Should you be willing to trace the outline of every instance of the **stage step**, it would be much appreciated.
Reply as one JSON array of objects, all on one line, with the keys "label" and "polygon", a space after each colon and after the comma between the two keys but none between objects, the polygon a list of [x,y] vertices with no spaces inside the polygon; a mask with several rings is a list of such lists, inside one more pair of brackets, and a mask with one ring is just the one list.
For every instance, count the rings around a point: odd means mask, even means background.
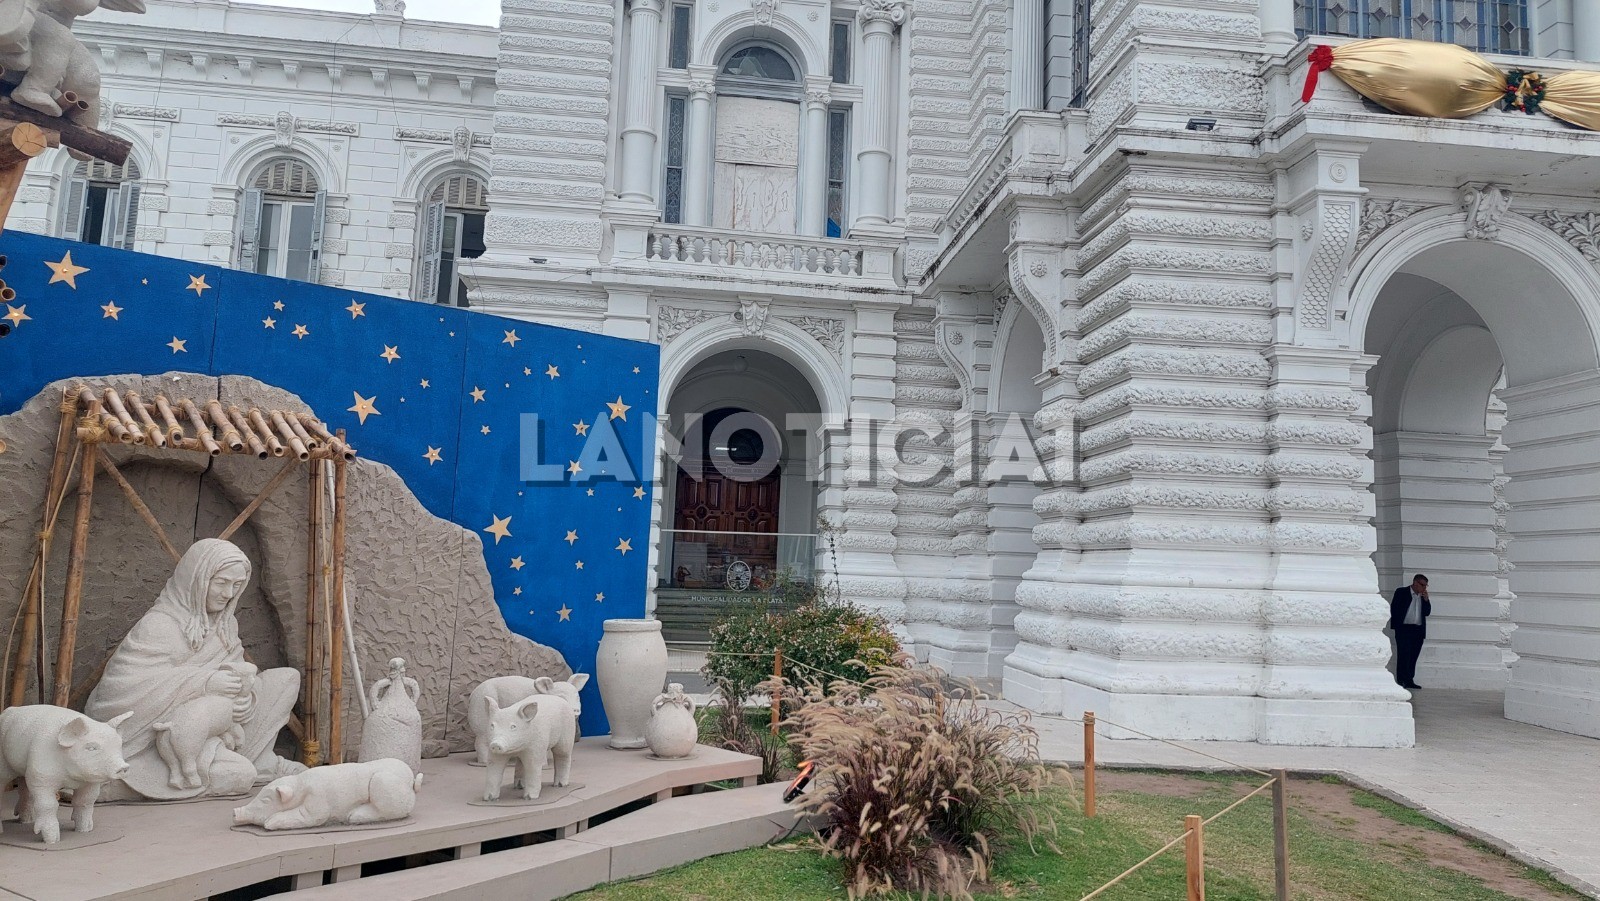
[{"label": "stage step", "polygon": [[668,799],[564,839],[380,875],[340,882],[290,893],[293,901],[518,901],[550,901],[608,882],[635,878],[706,857],[758,846],[807,828],[781,799],[784,784],[705,792]]}]

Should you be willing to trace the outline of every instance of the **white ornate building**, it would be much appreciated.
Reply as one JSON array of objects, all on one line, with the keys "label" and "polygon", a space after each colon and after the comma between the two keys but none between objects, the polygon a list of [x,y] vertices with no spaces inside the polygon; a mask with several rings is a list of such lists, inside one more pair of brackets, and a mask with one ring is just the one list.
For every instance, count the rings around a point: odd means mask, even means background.
[{"label": "white ornate building", "polygon": [[[1597,68],[1600,4],[1541,0],[1415,4],[1378,0],[508,0],[499,32],[373,16],[291,13],[212,0],[154,3],[151,16],[86,21],[107,70],[112,129],[136,142],[138,220],[116,173],[75,172],[64,158],[39,167],[19,212],[37,230],[85,230],[144,249],[429,299],[461,293],[440,267],[471,254],[487,176],[486,252],[464,268],[473,307],[662,344],[661,412],[721,423],[734,411],[756,411],[780,425],[756,436],[712,428],[707,446],[737,462],[778,446],[779,468],[759,479],[701,480],[662,457],[655,555],[662,604],[728,577],[730,557],[777,567],[815,557],[844,593],[898,619],[921,659],[1001,682],[1008,697],[1042,712],[1085,711],[1164,737],[1405,746],[1415,739],[1408,696],[1387,672],[1386,596],[1417,570],[1431,575],[1435,610],[1419,681],[1503,692],[1509,718],[1600,737],[1600,135],[1498,109],[1458,122],[1397,117],[1329,78],[1305,105],[1299,95],[1315,31],[1462,41],[1509,68]],[[993,447],[1016,448],[1015,422],[1032,421],[1042,459],[1034,479],[990,479]],[[791,413],[814,413],[823,426],[784,431]],[[806,544],[818,518],[832,524],[824,546]]]}]

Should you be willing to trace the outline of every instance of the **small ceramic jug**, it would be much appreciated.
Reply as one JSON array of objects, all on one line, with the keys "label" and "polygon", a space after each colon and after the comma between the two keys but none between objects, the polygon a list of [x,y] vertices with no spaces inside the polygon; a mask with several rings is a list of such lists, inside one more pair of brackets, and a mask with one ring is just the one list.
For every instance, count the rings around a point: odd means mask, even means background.
[{"label": "small ceramic jug", "polygon": [[698,726],[695,716],[696,706],[693,700],[684,693],[680,683],[670,683],[666,692],[657,696],[653,703],[653,712],[646,730],[646,740],[653,755],[660,758],[671,759],[687,757],[692,753],[698,738]]},{"label": "small ceramic jug", "polygon": [[421,746],[421,718],[417,706],[420,693],[418,682],[406,676],[406,660],[397,657],[390,660],[388,675],[373,685],[370,695],[370,711],[365,720],[358,761],[365,762],[386,758],[397,759],[407,764],[413,772],[420,772]]}]

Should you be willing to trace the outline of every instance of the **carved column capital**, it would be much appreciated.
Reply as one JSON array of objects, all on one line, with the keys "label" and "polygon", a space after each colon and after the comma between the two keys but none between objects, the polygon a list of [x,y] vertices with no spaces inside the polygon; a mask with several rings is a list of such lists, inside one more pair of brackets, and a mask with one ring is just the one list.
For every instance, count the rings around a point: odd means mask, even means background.
[{"label": "carved column capital", "polygon": [[907,14],[907,5],[904,0],[865,0],[858,13],[859,20],[865,28],[877,23],[885,23],[890,31],[896,30],[905,21]]}]

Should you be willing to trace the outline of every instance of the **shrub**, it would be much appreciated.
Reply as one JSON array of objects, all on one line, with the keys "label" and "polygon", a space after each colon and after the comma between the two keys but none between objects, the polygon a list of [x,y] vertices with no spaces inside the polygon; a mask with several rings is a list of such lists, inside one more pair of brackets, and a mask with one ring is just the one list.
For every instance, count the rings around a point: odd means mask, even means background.
[{"label": "shrub", "polygon": [[792,764],[792,756],[785,737],[771,733],[768,723],[752,721],[768,717],[770,712],[748,709],[728,701],[729,689],[721,683],[713,683],[713,687],[723,697],[721,703],[708,708],[701,724],[701,743],[757,757],[762,761],[762,771],[758,777],[758,784],[767,784],[777,781]]},{"label": "shrub", "polygon": [[978,704],[979,692],[969,683],[959,691],[947,692],[942,673],[934,669],[893,666],[878,669],[865,688],[838,682],[829,695],[814,687],[806,691],[804,703],[790,719],[791,738],[804,758],[817,764],[815,787],[800,804],[825,821],[821,831],[825,852],[844,861],[850,898],[901,891],[968,900],[972,884],[988,879],[991,863],[1004,837],[1015,833],[1031,843],[1042,835],[1055,835],[1056,825],[1031,802],[1054,782],[1055,772],[1039,762],[1038,737],[1025,712],[1011,713]]},{"label": "shrub", "polygon": [[[901,649],[887,621],[846,602],[823,600],[808,588],[799,603],[792,608],[763,602],[741,605],[718,619],[710,630],[711,646],[704,672],[709,681],[722,687],[728,701],[740,706],[758,692],[758,685],[772,676],[774,651],[783,650],[785,676],[788,681],[826,685],[839,678],[864,682],[875,668],[891,662]],[[791,598],[798,592],[792,587],[784,589]]]}]

